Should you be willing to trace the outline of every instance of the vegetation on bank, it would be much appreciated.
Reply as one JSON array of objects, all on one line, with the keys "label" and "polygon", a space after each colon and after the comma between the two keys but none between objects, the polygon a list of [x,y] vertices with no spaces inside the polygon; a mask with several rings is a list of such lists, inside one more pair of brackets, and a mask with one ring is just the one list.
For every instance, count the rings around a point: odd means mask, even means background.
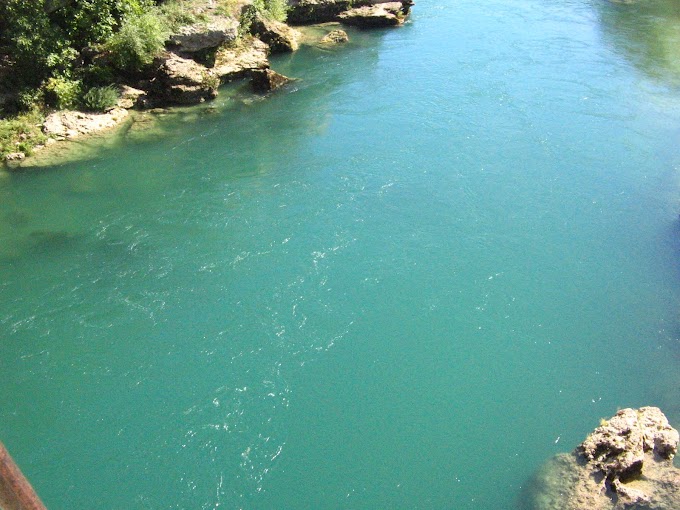
[{"label": "vegetation on bank", "polygon": [[[0,5],[0,160],[10,153],[19,152],[30,154],[33,147],[46,141],[39,127],[47,112],[62,109],[78,109],[92,111],[105,111],[115,105],[118,99],[117,84],[134,84],[148,76],[152,62],[163,50],[170,34],[182,26],[207,21],[200,8],[211,2],[207,0],[1,0]],[[281,21],[286,20],[287,0],[218,0],[217,14],[240,18],[242,26],[238,34],[247,34],[249,25],[256,13]],[[253,4],[242,10],[243,3]]]}]

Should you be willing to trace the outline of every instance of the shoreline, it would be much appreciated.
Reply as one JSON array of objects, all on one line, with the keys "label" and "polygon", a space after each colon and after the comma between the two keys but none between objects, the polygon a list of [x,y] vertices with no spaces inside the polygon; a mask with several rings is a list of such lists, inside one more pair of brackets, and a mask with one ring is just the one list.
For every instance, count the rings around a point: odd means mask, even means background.
[{"label": "shoreline", "polygon": [[[249,80],[253,96],[264,96],[293,80],[271,69],[269,57],[274,54],[296,52],[301,45],[339,46],[349,41],[347,34],[341,27],[345,25],[365,29],[402,26],[408,16],[412,1],[388,2],[381,0],[365,0],[352,4],[344,0],[292,0],[289,4],[289,18],[295,20],[295,25],[282,23],[256,12],[252,4],[241,5],[241,20],[216,12],[198,22],[184,25],[166,40],[165,51],[154,59],[152,77],[133,82],[126,80],[115,83],[119,97],[115,106],[99,113],[76,110],[57,110],[45,115],[40,126],[39,142],[27,151],[21,151],[17,142],[17,151],[6,154],[0,164],[0,172],[14,172],[87,159],[88,150],[81,150],[95,140],[115,140],[120,131],[137,123],[147,115],[172,113],[176,108],[210,105],[224,86],[231,83],[242,84]],[[244,16],[248,19],[248,34],[239,34]],[[20,134],[20,139],[29,143],[35,134]],[[216,7],[206,7],[207,2],[198,1],[199,11]],[[143,121],[148,125],[155,122]]]}]

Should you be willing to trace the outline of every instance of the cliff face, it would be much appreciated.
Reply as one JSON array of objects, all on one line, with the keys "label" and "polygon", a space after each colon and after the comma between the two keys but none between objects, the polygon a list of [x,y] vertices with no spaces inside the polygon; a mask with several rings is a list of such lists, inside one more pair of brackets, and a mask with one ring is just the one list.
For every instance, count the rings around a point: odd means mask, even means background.
[{"label": "cliff face", "polygon": [[571,453],[558,455],[549,461],[535,476],[529,488],[525,503],[526,508],[533,510],[676,510],[680,509],[680,469],[673,466],[673,458],[677,452],[679,438],[678,431],[672,428],[663,413],[656,407],[643,407],[639,409],[624,409],[598,427]]}]

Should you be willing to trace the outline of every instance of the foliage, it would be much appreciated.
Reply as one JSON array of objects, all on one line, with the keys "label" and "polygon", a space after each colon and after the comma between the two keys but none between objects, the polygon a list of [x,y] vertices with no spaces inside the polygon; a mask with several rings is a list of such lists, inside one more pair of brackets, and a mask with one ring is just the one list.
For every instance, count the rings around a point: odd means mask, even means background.
[{"label": "foliage", "polygon": [[258,11],[264,16],[277,21],[283,22],[286,20],[288,9],[288,4],[286,0],[254,0],[253,4]]},{"label": "foliage", "polygon": [[34,105],[42,103],[44,100],[44,92],[42,89],[32,88],[25,88],[20,91],[17,95],[16,102],[16,106],[18,110],[26,112],[30,111]]},{"label": "foliage", "polygon": [[43,81],[56,74],[68,75],[73,69],[76,63],[78,53],[85,47],[109,38],[115,32],[123,18],[141,13],[150,5],[148,0],[80,0],[76,1],[62,0],[1,0],[0,5],[0,48],[13,59],[13,79],[15,87],[28,86],[36,87]]},{"label": "foliage", "polygon": [[110,38],[107,43],[107,48],[111,53],[114,64],[121,70],[131,72],[136,72],[152,62],[155,57],[162,51],[170,30],[155,8],[145,12],[129,16],[124,19],[119,31]]},{"label": "foliage", "polygon": [[30,156],[34,146],[45,142],[47,137],[42,132],[39,127],[43,120],[42,116],[36,109],[13,118],[0,120],[0,159],[4,159],[7,154],[14,152],[23,152]]},{"label": "foliage", "polygon": [[60,76],[49,78],[44,87],[45,95],[45,101],[48,106],[52,106],[58,109],[65,109],[72,108],[78,105],[82,90],[82,82],[79,80],[75,80]]},{"label": "foliage", "polygon": [[252,24],[258,16],[282,22],[286,20],[288,9],[288,4],[286,0],[254,0],[252,4],[245,6],[242,10],[239,23],[239,34],[244,35],[250,33]]},{"label": "foliage", "polygon": [[108,86],[104,87],[92,87],[83,97],[83,105],[87,110],[101,112],[106,111],[113,107],[117,104],[119,97],[119,91],[113,86]]}]

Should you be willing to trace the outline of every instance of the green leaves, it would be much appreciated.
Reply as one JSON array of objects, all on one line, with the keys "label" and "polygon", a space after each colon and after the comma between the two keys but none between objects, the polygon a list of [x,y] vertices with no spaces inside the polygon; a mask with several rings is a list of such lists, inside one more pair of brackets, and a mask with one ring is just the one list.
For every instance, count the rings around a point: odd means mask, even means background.
[{"label": "green leaves", "polygon": [[169,33],[168,28],[155,8],[147,12],[127,16],[123,21],[120,30],[111,37],[105,46],[111,52],[113,61],[118,68],[125,71],[134,72],[151,63],[156,56],[164,49],[164,45]]}]

